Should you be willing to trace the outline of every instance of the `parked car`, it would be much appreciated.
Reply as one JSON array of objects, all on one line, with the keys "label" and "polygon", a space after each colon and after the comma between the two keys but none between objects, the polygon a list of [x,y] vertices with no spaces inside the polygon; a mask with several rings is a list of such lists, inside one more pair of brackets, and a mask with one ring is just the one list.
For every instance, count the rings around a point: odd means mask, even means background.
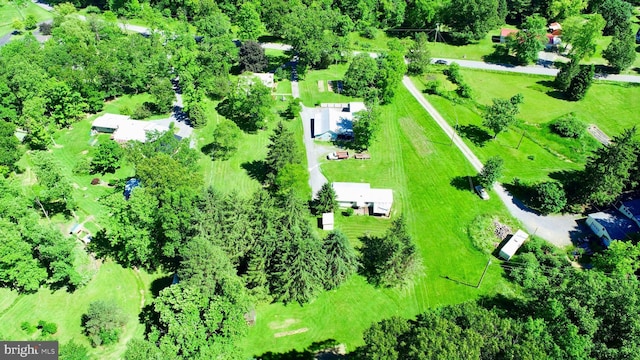
[{"label": "parked car", "polygon": [[440,65],[448,65],[448,62],[447,61],[442,59],[439,59],[435,61],[435,64]]},{"label": "parked car", "polygon": [[490,197],[484,187],[480,185],[476,185],[475,188],[476,192],[477,192],[481,199],[485,200],[489,200]]},{"label": "parked car", "polygon": [[349,157],[349,153],[346,151],[337,151],[327,155],[327,159],[330,160],[335,160],[348,159]]}]

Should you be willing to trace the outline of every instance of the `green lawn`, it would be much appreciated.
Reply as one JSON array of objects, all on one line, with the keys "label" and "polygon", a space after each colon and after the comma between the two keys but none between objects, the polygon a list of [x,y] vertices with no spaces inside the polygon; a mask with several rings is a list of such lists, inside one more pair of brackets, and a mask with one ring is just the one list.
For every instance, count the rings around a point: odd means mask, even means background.
[{"label": "green lawn", "polygon": [[25,321],[29,322],[34,325],[40,320],[57,323],[58,327],[58,333],[52,336],[63,344],[73,339],[77,343],[90,347],[90,343],[82,333],[81,318],[86,312],[90,303],[97,300],[115,301],[124,311],[128,321],[122,333],[118,344],[101,348],[91,349],[92,358],[101,359],[108,358],[112,359],[121,358],[126,346],[126,341],[135,336],[141,336],[145,327],[138,322],[138,315],[142,304],[150,304],[152,299],[151,282],[160,275],[150,275],[143,272],[136,273],[111,262],[101,264],[98,272],[88,284],[72,293],[68,293],[64,290],[52,291],[44,288],[36,293],[27,295],[18,295],[14,292],[6,289],[0,289],[0,330],[4,340],[21,340],[37,338],[39,331],[30,336],[20,329],[20,324]]},{"label": "green lawn", "polygon": [[29,15],[33,15],[37,17],[38,22],[48,19],[50,19],[54,16],[49,12],[41,8],[30,1],[26,2],[26,7],[20,8],[12,2],[0,0],[0,37],[13,31],[12,22],[16,19],[23,21]]},{"label": "green lawn", "polygon": [[[146,93],[140,93],[142,94],[124,95],[106,103],[103,110],[105,113],[122,114],[128,115],[134,113],[138,107],[142,106],[146,102],[152,102],[152,98],[150,94]],[[170,118],[170,113],[165,114],[161,114],[153,115],[145,119],[152,120]],[[133,115],[132,118],[136,118]]]},{"label": "green lawn", "polygon": [[[328,81],[342,80],[342,79],[348,67],[347,63],[342,65],[332,66],[327,70],[312,71],[305,75],[304,81],[299,82],[300,91],[303,103],[307,106],[314,106],[320,103],[344,103],[355,100],[354,99],[328,90]],[[323,83],[322,88],[323,86],[324,91],[319,91],[318,81]]]},{"label": "green lawn", "polygon": [[[546,179],[548,173],[561,170],[581,168],[590,152],[599,146],[588,134],[582,141],[563,139],[549,131],[549,122],[572,111],[585,123],[595,124],[611,137],[635,124],[635,115],[640,109],[640,105],[633,100],[640,95],[640,86],[621,83],[594,83],[584,100],[578,102],[562,101],[550,86],[551,77],[492,72],[464,69],[461,74],[474,91],[475,100],[481,104],[490,104],[493,97],[509,98],[519,92],[525,96],[519,117],[523,120],[523,124],[499,135],[494,141],[489,138],[494,134],[482,127],[481,112],[470,104],[454,106],[447,100],[437,95],[426,95],[429,100],[451,124],[455,126],[457,117],[460,133],[474,152],[483,161],[494,155],[501,155],[506,161],[505,180],[509,181],[514,177],[532,180]],[[475,142],[470,140],[472,133],[463,131],[469,125],[478,126],[476,133],[482,141]],[[423,88],[426,80],[422,78],[414,78],[414,82],[419,88]],[[517,148],[524,131],[525,135],[519,148]]]},{"label": "green lawn", "polygon": [[[204,183],[224,192],[235,192],[242,196],[249,196],[262,187],[259,179],[249,173],[261,172],[261,162],[266,156],[268,151],[267,146],[273,129],[279,120],[278,112],[286,108],[287,102],[280,101],[281,97],[277,97],[276,104],[274,108],[274,120],[268,123],[266,130],[260,130],[255,133],[242,133],[237,151],[227,160],[221,161],[212,161],[210,156],[201,153],[199,164],[204,177]],[[205,104],[208,116],[208,125],[195,131],[197,148],[201,149],[212,142],[214,129],[224,118],[215,111],[216,102],[206,100]],[[284,121],[300,140],[300,146],[302,150],[302,128],[298,121]]]},{"label": "green lawn", "polygon": [[[462,302],[483,295],[510,291],[497,266],[490,266],[481,288],[475,287],[489,258],[473,248],[467,234],[467,227],[478,214],[499,214],[507,216],[502,204],[495,197],[488,201],[482,201],[465,186],[461,186],[454,180],[460,176],[474,175],[472,168],[439,128],[405,89],[401,87],[393,104],[382,107],[382,122],[378,140],[370,149],[372,160],[359,161],[352,159],[336,162],[327,162],[322,165],[323,173],[332,181],[365,181],[376,187],[388,187],[394,190],[394,205],[393,216],[404,214],[424,262],[424,272],[408,289],[380,289],[367,284],[364,278],[356,276],[336,290],[324,293],[313,302],[304,306],[275,304],[258,306],[258,321],[242,345],[248,355],[259,355],[268,351],[284,352],[294,348],[301,350],[313,342],[333,339],[346,344],[349,352],[362,343],[362,332],[373,322],[394,315],[409,317],[434,306]],[[374,234],[385,232],[391,220],[359,216],[347,217],[338,214],[335,226],[344,231],[355,246],[359,244],[358,238],[368,232]],[[317,93],[317,79],[323,72],[311,72],[301,85],[302,89],[316,89],[302,92],[304,103],[312,103],[322,95]],[[339,78],[343,69],[333,68],[324,72],[326,79]],[[278,333],[300,329],[307,330],[291,336],[276,337]],[[445,279],[445,275],[460,282]]]}]

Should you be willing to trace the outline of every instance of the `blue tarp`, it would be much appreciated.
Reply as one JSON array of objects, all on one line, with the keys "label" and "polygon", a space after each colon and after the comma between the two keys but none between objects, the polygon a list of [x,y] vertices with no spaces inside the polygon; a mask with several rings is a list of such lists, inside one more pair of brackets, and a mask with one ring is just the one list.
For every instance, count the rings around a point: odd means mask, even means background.
[{"label": "blue tarp", "polygon": [[125,186],[124,193],[123,192],[125,199],[127,199],[128,200],[131,194],[132,190],[136,187],[140,186],[140,182],[137,178],[132,178],[127,181],[127,182]]}]

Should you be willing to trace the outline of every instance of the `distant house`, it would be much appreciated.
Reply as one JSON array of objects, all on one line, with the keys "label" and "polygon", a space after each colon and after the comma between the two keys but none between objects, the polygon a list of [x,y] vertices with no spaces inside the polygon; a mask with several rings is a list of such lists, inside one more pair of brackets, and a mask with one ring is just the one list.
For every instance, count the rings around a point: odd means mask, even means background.
[{"label": "distant house", "polygon": [[358,213],[362,214],[377,215],[389,217],[393,203],[393,191],[390,189],[372,189],[368,183],[359,183],[333,182],[333,186],[339,206],[343,208],[352,208],[356,209]]},{"label": "distant house", "polygon": [[318,140],[331,141],[339,139],[343,139],[347,140],[353,138],[353,122],[354,114],[360,111],[366,110],[366,106],[361,102],[352,102],[347,104],[335,103],[328,103],[322,104],[317,108],[314,116],[310,119],[311,137]]},{"label": "distant house", "polygon": [[626,201],[619,203],[618,208],[621,213],[634,222],[640,229],[640,199],[635,199],[637,200]]},{"label": "distant house", "polygon": [[589,214],[587,217],[586,224],[593,231],[595,235],[601,239],[604,245],[608,247],[613,240],[622,240],[626,238],[628,234],[639,231],[640,229],[635,222],[628,219],[612,211],[606,211]]},{"label": "distant house", "polygon": [[516,29],[502,28],[500,34],[500,43],[502,43],[502,44],[506,43],[508,37],[513,34],[517,33],[520,30]]},{"label": "distant house", "polygon": [[121,143],[124,143],[130,141],[136,141],[145,142],[147,138],[147,133],[154,131],[161,132],[165,132],[170,130],[169,127],[152,122],[136,120],[132,120],[129,116],[107,113],[95,119],[92,124],[92,130],[103,133],[108,133],[112,134],[111,139]]},{"label": "distant house", "polygon": [[[547,40],[545,46],[548,49],[561,44],[561,36],[562,32],[560,24],[556,23],[549,24],[550,31],[546,35]],[[520,30],[516,29],[502,28],[500,35],[500,43],[504,44],[509,36],[514,35]],[[553,28],[554,30],[550,30]]]},{"label": "distant house", "polygon": [[499,252],[499,256],[505,260],[510,260],[516,253],[518,249],[522,246],[529,236],[527,233],[519,229],[515,234],[514,233],[507,242],[501,249]]}]

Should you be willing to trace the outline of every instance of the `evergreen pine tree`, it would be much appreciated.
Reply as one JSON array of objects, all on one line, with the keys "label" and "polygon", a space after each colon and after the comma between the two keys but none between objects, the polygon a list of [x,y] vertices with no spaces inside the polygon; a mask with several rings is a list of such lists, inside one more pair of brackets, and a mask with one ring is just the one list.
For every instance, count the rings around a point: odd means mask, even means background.
[{"label": "evergreen pine tree", "polygon": [[572,58],[570,62],[563,65],[557,75],[554,82],[554,87],[559,90],[564,92],[569,88],[572,78],[576,76],[580,69],[578,59]]},{"label": "evergreen pine tree", "polygon": [[335,288],[345,281],[357,270],[358,264],[356,255],[347,238],[341,231],[337,230],[329,233],[323,244],[323,248],[326,258],[326,268],[324,285],[327,290]]},{"label": "evergreen pine tree", "polygon": [[586,94],[593,80],[594,74],[594,65],[590,65],[582,67],[576,76],[572,79],[569,87],[566,92],[567,98],[573,101],[578,101],[582,99]]},{"label": "evergreen pine tree", "polygon": [[338,208],[338,204],[335,191],[331,183],[325,183],[318,192],[316,196],[315,210],[317,214],[328,213],[333,212]]}]

